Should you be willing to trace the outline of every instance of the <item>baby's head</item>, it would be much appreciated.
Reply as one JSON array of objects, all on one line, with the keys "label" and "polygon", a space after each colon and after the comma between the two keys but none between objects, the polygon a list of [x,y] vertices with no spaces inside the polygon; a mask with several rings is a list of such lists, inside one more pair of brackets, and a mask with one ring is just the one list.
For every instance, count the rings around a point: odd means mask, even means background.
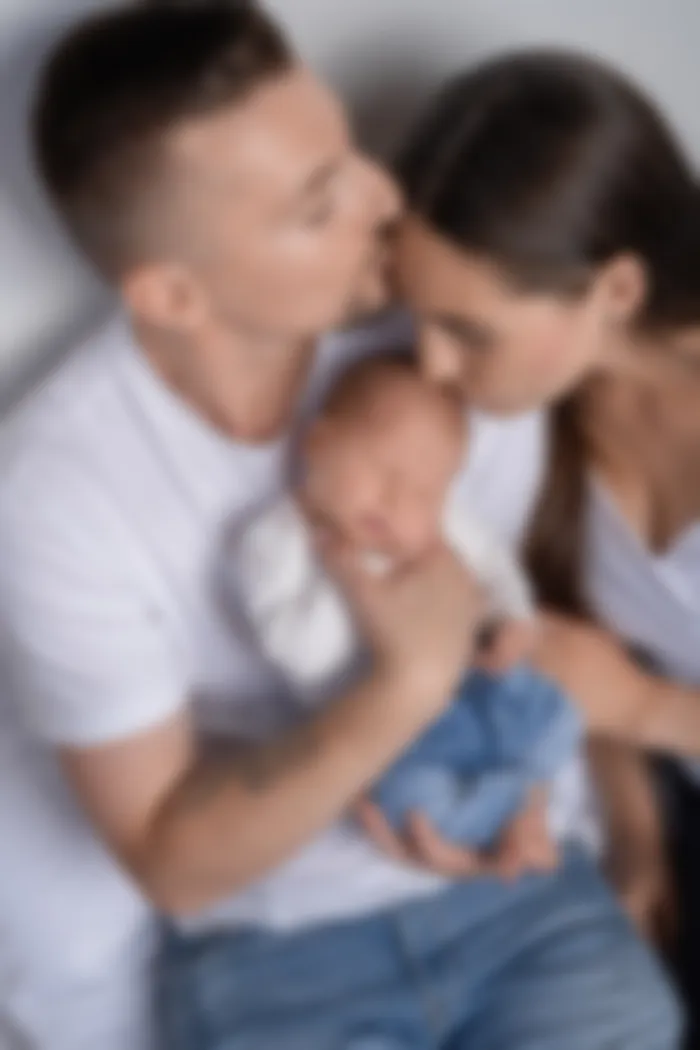
[{"label": "baby's head", "polygon": [[465,437],[464,411],[453,395],[425,381],[411,357],[389,355],[365,360],[350,367],[333,388],[316,420],[311,424],[303,445],[305,494],[314,511],[356,546],[400,560],[414,558],[430,547],[440,535],[443,508],[451,481],[463,460]]}]

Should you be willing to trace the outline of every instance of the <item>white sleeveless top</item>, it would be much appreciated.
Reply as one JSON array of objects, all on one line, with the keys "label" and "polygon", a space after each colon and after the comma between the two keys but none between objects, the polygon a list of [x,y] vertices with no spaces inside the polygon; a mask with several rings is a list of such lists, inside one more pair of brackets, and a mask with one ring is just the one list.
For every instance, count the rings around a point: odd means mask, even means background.
[{"label": "white sleeveless top", "polygon": [[[594,611],[611,630],[648,655],[662,673],[688,685],[700,687],[700,521],[687,528],[663,554],[655,554],[648,550],[626,521],[611,495],[598,479],[590,485],[587,561],[587,589]],[[695,778],[700,781],[700,759],[687,763]]]}]

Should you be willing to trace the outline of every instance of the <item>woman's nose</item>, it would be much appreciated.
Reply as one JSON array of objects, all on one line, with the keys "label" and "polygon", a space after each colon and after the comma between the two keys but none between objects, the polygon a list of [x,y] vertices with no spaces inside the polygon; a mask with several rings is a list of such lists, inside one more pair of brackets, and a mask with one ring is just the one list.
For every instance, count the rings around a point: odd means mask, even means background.
[{"label": "woman's nose", "polygon": [[365,173],[369,182],[373,207],[373,225],[384,234],[394,228],[403,210],[403,198],[399,186],[387,169],[371,160],[365,159]]},{"label": "woman's nose", "polygon": [[458,385],[462,377],[462,362],[461,357],[448,336],[432,325],[423,325],[419,332],[419,357],[422,370],[426,379],[438,385]]}]

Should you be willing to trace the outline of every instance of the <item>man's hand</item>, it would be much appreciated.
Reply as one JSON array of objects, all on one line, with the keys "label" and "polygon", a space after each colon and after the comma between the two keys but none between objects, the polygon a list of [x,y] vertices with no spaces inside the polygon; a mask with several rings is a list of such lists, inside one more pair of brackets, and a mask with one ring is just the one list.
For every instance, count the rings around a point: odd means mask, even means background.
[{"label": "man's hand", "polygon": [[477,655],[477,665],[489,673],[497,675],[506,673],[518,664],[529,660],[535,648],[537,633],[537,622],[533,620],[522,620],[508,619],[497,625],[492,639],[484,651]]},{"label": "man's hand", "polygon": [[525,870],[532,871],[546,872],[555,870],[559,863],[559,853],[557,845],[550,833],[548,815],[549,791],[544,787],[536,786],[531,791],[522,809],[505,829],[501,838],[501,858],[511,877],[515,878]]},{"label": "man's hand", "polygon": [[445,545],[439,545],[417,562],[380,576],[366,572],[354,551],[337,546],[326,546],[323,552],[327,565],[345,592],[358,621],[361,632],[373,650],[377,665],[393,680],[402,679],[406,686],[406,705],[414,697],[427,708],[431,718],[437,718],[451,700],[453,692],[473,657],[475,632],[483,610],[483,597],[476,583],[453,553]]},{"label": "man's hand", "polygon": [[420,813],[413,814],[408,820],[406,832],[400,835],[394,830],[376,805],[364,798],[356,807],[355,814],[366,833],[381,851],[401,864],[424,868],[445,878],[456,880],[490,876],[512,881],[528,871],[550,871],[558,865],[558,855],[547,831],[544,793],[536,788],[524,808],[504,831],[496,848],[490,852],[479,852],[445,840],[433,827],[428,819]]}]

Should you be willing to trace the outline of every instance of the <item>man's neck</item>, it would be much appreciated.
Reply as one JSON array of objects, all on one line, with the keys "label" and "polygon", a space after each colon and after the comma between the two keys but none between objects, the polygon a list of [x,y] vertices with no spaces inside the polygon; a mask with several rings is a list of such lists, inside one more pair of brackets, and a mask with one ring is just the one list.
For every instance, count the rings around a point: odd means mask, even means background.
[{"label": "man's neck", "polygon": [[135,320],[133,326],[138,343],[153,369],[172,391],[210,425],[231,439],[256,444],[270,441],[282,435],[292,422],[315,355],[315,340],[297,341],[219,331],[200,332],[190,336],[171,333]]}]

